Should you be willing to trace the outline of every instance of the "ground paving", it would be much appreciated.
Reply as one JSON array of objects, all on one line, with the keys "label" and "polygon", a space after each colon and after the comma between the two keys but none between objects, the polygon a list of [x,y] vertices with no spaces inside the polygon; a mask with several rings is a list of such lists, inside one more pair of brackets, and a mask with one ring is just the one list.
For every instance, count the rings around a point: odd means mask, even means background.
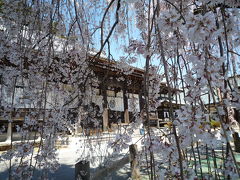
[{"label": "ground paving", "polygon": [[[107,161],[108,157],[112,152],[107,145],[109,140],[114,139],[112,138],[116,135],[112,133],[107,133],[100,136],[95,136],[87,137],[80,135],[71,136],[65,137],[65,140],[58,144],[58,154],[59,162],[61,166],[56,172],[50,175],[50,179],[63,180],[69,180],[74,179],[75,175],[75,165],[78,161],[80,157],[87,156],[91,161],[90,165],[91,169],[91,173],[95,173],[97,167],[103,167],[107,165]],[[118,171],[109,175],[109,176],[105,178],[109,179],[119,180],[128,179],[130,176],[129,165],[128,164],[122,168]],[[2,161],[0,159],[0,180],[8,180],[8,162]],[[128,153],[128,150],[122,152],[116,156],[111,156],[111,160],[116,160],[121,158]],[[33,179],[38,179],[41,173],[37,170]],[[140,134],[136,134],[133,141],[137,142],[141,136]],[[0,145],[5,145],[10,142],[2,142]],[[35,148],[35,155],[37,151]],[[3,150],[0,155],[4,153]],[[17,140],[14,144],[18,143]]]},{"label": "ground paving", "polygon": [[[75,165],[78,161],[80,157],[87,156],[91,161],[90,168],[91,166],[91,174],[97,173],[95,172],[99,170],[99,167],[104,168],[109,165],[109,160],[112,162],[116,161],[128,154],[128,149],[118,155],[109,157],[112,152],[107,145],[108,141],[112,139],[116,135],[112,133],[110,134],[106,134],[99,136],[95,136],[87,137],[80,135],[73,136],[69,136],[65,137],[65,140],[58,144],[58,154],[59,162],[61,166],[56,172],[50,175],[50,179],[63,180],[69,180],[74,179],[75,175]],[[130,165],[131,164],[127,163],[117,171],[109,173],[105,178],[107,180],[125,180],[130,178]],[[0,180],[8,179],[8,163],[6,162],[0,161]],[[139,139],[142,137],[137,131],[133,136],[133,141],[136,142],[138,141],[138,146],[141,146]],[[143,180],[148,179],[147,173],[143,169],[147,167],[141,167],[141,171],[142,175],[141,179]],[[203,164],[203,172],[207,171],[207,164],[205,159],[203,158],[202,162]],[[37,171],[33,179],[37,179],[40,175],[40,171]],[[237,161],[240,162],[240,154],[237,154]],[[84,146],[85,144],[89,145],[89,142],[93,146]],[[206,157],[203,153],[201,157]],[[156,155],[156,161],[158,161],[158,157]],[[89,153],[93,151],[95,153]],[[219,161],[221,159],[216,159]],[[94,149],[90,148],[94,147]]]}]

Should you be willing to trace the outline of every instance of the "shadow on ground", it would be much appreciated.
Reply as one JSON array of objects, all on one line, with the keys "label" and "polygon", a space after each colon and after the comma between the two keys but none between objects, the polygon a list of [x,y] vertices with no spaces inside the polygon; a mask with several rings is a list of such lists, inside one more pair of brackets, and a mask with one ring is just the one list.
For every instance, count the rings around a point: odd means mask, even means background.
[{"label": "shadow on ground", "polygon": [[[62,180],[74,180],[74,172],[75,174],[74,170],[74,166],[65,165],[61,165],[59,169],[54,173],[50,173],[49,175],[49,179]],[[0,172],[0,180],[8,180],[9,173],[8,170],[3,171],[5,172]],[[33,178],[31,179],[33,180],[37,180],[42,179],[41,176],[42,174],[40,170],[36,170]]]},{"label": "shadow on ground", "polygon": [[[74,180],[75,178],[75,169],[74,165],[70,166],[71,165],[61,165],[59,169],[54,173],[50,173],[49,175],[49,179],[52,180]],[[130,172],[129,168],[123,167],[125,168],[122,168],[116,172],[113,172],[103,179],[108,180],[127,180],[130,176]],[[3,171],[5,172],[0,172],[0,180],[8,180],[8,174],[9,176],[8,170]],[[36,170],[36,171],[32,180],[37,180],[42,179],[41,176],[42,175],[40,170]],[[93,170],[92,168],[91,171]]]}]

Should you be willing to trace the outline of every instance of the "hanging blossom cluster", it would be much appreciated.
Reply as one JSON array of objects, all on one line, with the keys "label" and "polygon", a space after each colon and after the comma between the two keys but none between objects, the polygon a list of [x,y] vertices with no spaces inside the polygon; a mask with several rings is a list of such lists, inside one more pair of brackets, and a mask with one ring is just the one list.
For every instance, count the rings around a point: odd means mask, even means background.
[{"label": "hanging blossom cluster", "polygon": [[[78,109],[82,106],[89,104],[89,100],[94,94],[90,86],[98,81],[94,74],[89,68],[87,44],[89,39],[85,27],[80,31],[76,23],[68,24],[64,23],[64,18],[70,18],[68,8],[73,9],[73,4],[66,5],[66,2],[47,2],[33,1],[33,2],[9,0],[0,3],[0,49],[1,53],[0,58],[0,65],[1,109],[0,116],[10,124],[6,126],[0,127],[6,132],[9,126],[20,135],[21,143],[13,144],[13,139],[8,139],[11,144],[11,149],[1,155],[1,161],[9,162],[9,178],[24,179],[31,179],[37,170],[41,170],[41,178],[47,178],[49,173],[56,171],[59,166],[57,155],[57,142],[60,136],[74,131],[73,123],[78,118],[73,116],[74,110]],[[22,124],[13,126],[14,119],[23,117]],[[33,147],[37,146],[37,150]]]},{"label": "hanging blossom cluster", "polygon": [[[152,53],[160,58],[160,65],[165,65],[169,71],[161,72],[171,80],[169,88],[179,87],[184,90],[184,98],[180,98],[183,104],[176,112],[176,116],[172,115],[172,122],[167,125],[165,130],[170,133],[151,134],[151,136],[143,140],[143,146],[155,155],[157,159],[158,154],[163,155],[159,166],[157,162],[154,166],[159,170],[159,174],[165,174],[165,178],[180,178],[193,179],[199,176],[198,172],[201,167],[201,162],[196,162],[195,168],[191,168],[191,163],[188,156],[194,156],[190,158],[196,158],[196,154],[200,158],[203,149],[206,148],[212,151],[217,148],[224,146],[226,155],[226,161],[219,168],[215,167],[217,173],[226,176],[236,177],[240,174],[237,171],[235,158],[232,153],[233,151],[229,145],[230,141],[236,141],[232,135],[239,124],[239,120],[231,113],[239,110],[239,91],[237,82],[233,80],[238,72],[239,62],[237,53],[239,46],[238,42],[239,16],[238,1],[193,1],[186,1],[150,2],[146,2],[145,10],[140,11],[143,7],[140,2],[134,2],[134,8],[136,8],[136,26],[139,30],[142,38],[130,42],[128,50],[129,54],[145,54],[150,39]],[[229,161],[234,162],[230,168],[232,173],[224,172],[224,166],[228,167],[230,165]],[[150,28],[153,22],[153,32],[147,30],[145,25],[148,24]],[[160,105],[149,100],[149,104],[157,107]],[[154,96],[155,92],[149,89],[149,96]],[[174,126],[176,129],[177,139],[174,134]],[[210,172],[209,176],[213,177],[214,172]],[[202,179],[205,175],[201,172]],[[168,142],[165,141],[167,135]],[[168,61],[165,63],[163,58]],[[152,56],[153,60],[156,56]],[[172,82],[176,79],[176,83]]]}]

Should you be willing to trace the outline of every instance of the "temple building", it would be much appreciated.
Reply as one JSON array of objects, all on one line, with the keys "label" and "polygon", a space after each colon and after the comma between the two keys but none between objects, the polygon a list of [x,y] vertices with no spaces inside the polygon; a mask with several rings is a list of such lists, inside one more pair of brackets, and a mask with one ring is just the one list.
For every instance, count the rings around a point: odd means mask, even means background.
[{"label": "temple building", "polygon": [[[88,107],[92,106],[97,108],[101,113],[100,117],[98,114],[97,120],[100,121],[100,127],[103,131],[107,131],[114,125],[119,124],[126,125],[135,119],[134,118],[133,112],[139,112],[143,109],[144,99],[143,84],[145,71],[141,69],[129,66],[120,62],[110,61],[104,58],[98,58],[97,60],[89,63],[90,69],[93,71],[95,76],[98,80],[98,84],[92,85],[96,93],[92,96]],[[32,106],[23,106],[18,108],[17,113],[11,115],[11,123],[8,119],[4,118],[4,113],[5,109],[3,104],[0,104],[1,108],[0,117],[0,125],[6,127],[7,137],[3,137],[1,141],[8,139],[12,131],[16,131],[17,125],[21,126],[22,125],[27,113],[36,111]],[[151,112],[150,125],[159,127],[162,122],[168,121],[169,115],[169,103],[167,99],[168,88],[165,83],[161,83],[159,95],[162,102],[155,112]],[[69,120],[75,123],[78,121],[79,108],[73,107],[71,110],[72,116],[68,116]],[[16,96],[22,96],[23,87],[19,83],[16,86]],[[173,96],[182,92],[177,89],[172,89]],[[176,109],[180,107],[179,103],[176,103],[173,98],[174,105],[173,108]],[[128,72],[123,72],[122,68],[118,66],[126,66]],[[63,81],[63,87],[71,89],[68,84]],[[50,96],[60,96],[55,92],[50,92]],[[80,129],[84,128],[82,124],[78,124],[79,128]],[[6,91],[1,84],[1,86],[1,92]],[[47,105],[47,110],[51,112],[51,107]],[[42,117],[38,116],[39,121],[40,123]],[[134,103],[134,107],[130,106]],[[5,97],[10,99],[12,97]],[[78,102],[74,103],[78,105]]]}]

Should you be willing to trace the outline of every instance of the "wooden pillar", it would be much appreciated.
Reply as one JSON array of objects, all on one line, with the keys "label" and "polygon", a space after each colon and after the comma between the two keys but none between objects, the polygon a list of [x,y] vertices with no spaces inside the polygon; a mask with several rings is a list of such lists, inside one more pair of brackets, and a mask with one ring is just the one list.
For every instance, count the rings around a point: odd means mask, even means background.
[{"label": "wooden pillar", "polygon": [[102,114],[103,118],[103,131],[107,131],[108,129],[108,120],[109,122],[108,115],[108,108],[104,108],[103,111],[103,116]]},{"label": "wooden pillar", "polygon": [[108,106],[107,97],[107,92],[106,88],[107,89],[106,85],[103,85],[102,87],[103,103],[103,116],[102,114],[103,120],[103,131],[106,131],[108,128],[108,121],[109,123],[108,114],[108,108],[107,104]]},{"label": "wooden pillar", "polygon": [[160,128],[160,121],[157,117],[157,128]]},{"label": "wooden pillar", "polygon": [[140,180],[140,176],[139,163],[137,157],[137,145],[135,144],[133,144],[129,146],[130,158],[131,175],[131,178],[134,180]]},{"label": "wooden pillar", "polygon": [[128,99],[127,84],[127,80],[125,79],[123,86],[123,97],[124,111],[124,121],[125,123],[129,123],[129,119],[128,104]]},{"label": "wooden pillar", "polygon": [[6,141],[11,141],[12,135],[12,123],[8,123],[7,136],[7,137]]},{"label": "wooden pillar", "polygon": [[142,89],[139,88],[139,94],[138,92],[139,102],[140,112],[143,110],[144,106],[143,96],[142,98],[143,94]]}]

